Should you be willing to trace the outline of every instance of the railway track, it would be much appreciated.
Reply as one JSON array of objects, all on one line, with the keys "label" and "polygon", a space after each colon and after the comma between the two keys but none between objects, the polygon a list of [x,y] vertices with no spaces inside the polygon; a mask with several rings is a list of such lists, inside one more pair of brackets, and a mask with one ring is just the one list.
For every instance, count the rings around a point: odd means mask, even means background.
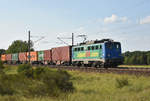
[{"label": "railway track", "polygon": [[[130,75],[143,76],[150,76],[150,68],[146,68],[140,67],[142,68],[138,67],[139,68],[133,67],[121,67],[107,68],[102,68],[88,67],[84,67],[70,66],[64,66],[52,65],[32,65],[36,67],[37,66],[37,67],[42,66],[48,67],[50,68],[54,68],[59,70],[63,70],[76,71],[86,72],[93,73],[106,73],[121,74],[119,75],[124,74]],[[17,66],[16,64],[15,66]]]},{"label": "railway track", "polygon": [[51,66],[53,65],[47,67],[54,68],[62,70],[76,71],[87,72],[103,73],[107,73],[122,74],[132,75],[141,76],[150,76],[150,68],[138,68],[130,67],[132,68],[128,67],[123,67],[109,68],[101,68],[87,67],[81,67],[67,66]]}]

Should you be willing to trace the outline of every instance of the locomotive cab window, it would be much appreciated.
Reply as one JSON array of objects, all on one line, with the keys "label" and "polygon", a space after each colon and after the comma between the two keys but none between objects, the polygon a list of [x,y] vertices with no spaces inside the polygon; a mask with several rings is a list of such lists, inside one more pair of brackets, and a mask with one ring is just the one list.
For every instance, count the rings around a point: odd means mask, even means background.
[{"label": "locomotive cab window", "polygon": [[84,47],[81,47],[81,51],[84,51]]},{"label": "locomotive cab window", "polygon": [[90,50],[90,46],[88,46],[88,50]]},{"label": "locomotive cab window", "polygon": [[96,46],[95,49],[98,50],[98,46]]},{"label": "locomotive cab window", "polygon": [[112,43],[107,43],[106,46],[109,50],[110,49],[112,48]]},{"label": "locomotive cab window", "polygon": [[78,48],[78,51],[80,51],[80,48]]},{"label": "locomotive cab window", "polygon": [[120,44],[118,43],[115,45],[118,50],[120,48]]},{"label": "locomotive cab window", "polygon": [[118,43],[116,46],[117,50],[119,47]]},{"label": "locomotive cab window", "polygon": [[94,50],[94,46],[92,46],[92,50]]},{"label": "locomotive cab window", "polygon": [[102,49],[102,46],[100,44],[100,49]]},{"label": "locomotive cab window", "polygon": [[77,48],[74,48],[74,51],[77,51]]}]

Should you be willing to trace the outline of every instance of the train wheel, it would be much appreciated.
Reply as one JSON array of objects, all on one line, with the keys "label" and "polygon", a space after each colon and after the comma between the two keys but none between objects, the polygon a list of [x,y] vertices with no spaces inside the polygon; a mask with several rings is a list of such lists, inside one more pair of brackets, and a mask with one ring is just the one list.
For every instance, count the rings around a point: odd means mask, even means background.
[{"label": "train wheel", "polygon": [[99,65],[95,62],[92,64],[92,68],[93,67],[97,68],[98,66]]},{"label": "train wheel", "polygon": [[111,68],[116,68],[117,66],[117,64],[113,64],[112,63]]},{"label": "train wheel", "polygon": [[81,64],[82,67],[86,67],[84,63]]},{"label": "train wheel", "polygon": [[104,63],[99,66],[102,68],[107,68],[107,65]]},{"label": "train wheel", "polygon": [[79,62],[78,61],[77,66],[81,67],[79,66],[82,66],[81,62]]},{"label": "train wheel", "polygon": [[84,64],[84,67],[88,67],[89,65],[88,64]]}]

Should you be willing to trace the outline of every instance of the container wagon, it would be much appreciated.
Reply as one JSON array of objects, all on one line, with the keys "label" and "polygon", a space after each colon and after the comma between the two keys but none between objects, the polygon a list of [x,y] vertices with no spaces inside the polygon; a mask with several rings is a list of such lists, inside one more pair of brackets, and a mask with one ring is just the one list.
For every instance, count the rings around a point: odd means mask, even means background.
[{"label": "container wagon", "polygon": [[44,51],[38,51],[38,63],[40,64],[44,64]]},{"label": "container wagon", "polygon": [[6,63],[11,64],[12,64],[12,54],[6,54]]},{"label": "container wagon", "polygon": [[5,55],[1,55],[1,60],[4,64],[6,61],[6,55],[4,54]]},{"label": "container wagon", "polygon": [[45,50],[44,53],[44,64],[49,65],[47,64],[52,65],[54,64],[52,61],[52,50],[50,48],[49,50]]},{"label": "container wagon", "polygon": [[60,47],[52,48],[52,61],[54,64],[61,65],[70,65],[71,63],[71,55],[72,57],[71,52],[71,46],[63,46],[65,47]]},{"label": "container wagon", "polygon": [[11,61],[12,59],[12,64],[19,64],[19,54],[18,53],[14,53],[14,55],[13,53],[11,59],[12,57]]},{"label": "container wagon", "polygon": [[[31,52],[30,53],[30,62],[33,64],[38,64],[38,52],[37,51],[33,51]],[[29,52],[27,52],[27,61],[29,61]]]},{"label": "container wagon", "polygon": [[21,64],[27,63],[27,52],[21,52],[23,53],[19,53],[19,60]]}]

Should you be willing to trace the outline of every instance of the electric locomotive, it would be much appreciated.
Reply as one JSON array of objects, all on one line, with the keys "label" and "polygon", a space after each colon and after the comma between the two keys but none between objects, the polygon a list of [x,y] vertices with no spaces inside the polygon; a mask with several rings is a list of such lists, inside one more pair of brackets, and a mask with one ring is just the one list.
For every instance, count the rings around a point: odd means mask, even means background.
[{"label": "electric locomotive", "polygon": [[100,67],[116,67],[118,65],[122,64],[123,60],[123,58],[121,54],[121,46],[120,42],[116,42],[110,39],[105,39],[101,40],[89,41],[82,43],[81,43],[77,45],[72,47],[72,64],[75,65],[79,66],[81,65],[85,66]]}]

